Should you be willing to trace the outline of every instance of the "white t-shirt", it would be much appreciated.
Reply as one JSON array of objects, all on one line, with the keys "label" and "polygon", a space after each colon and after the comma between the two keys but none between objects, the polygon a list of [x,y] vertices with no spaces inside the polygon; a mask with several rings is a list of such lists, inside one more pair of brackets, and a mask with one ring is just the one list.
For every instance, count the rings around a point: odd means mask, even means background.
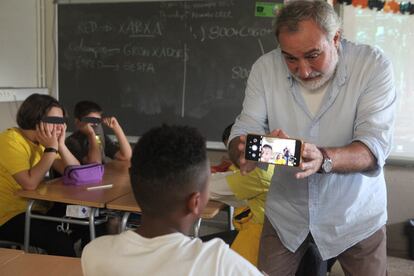
[{"label": "white t-shirt", "polygon": [[329,81],[319,88],[314,90],[309,90],[299,83],[299,87],[306,104],[310,112],[314,117],[318,111],[325,95],[331,81],[330,79]]},{"label": "white t-shirt", "polygon": [[191,238],[179,233],[175,233],[149,239],[141,236],[135,232],[131,231],[127,231],[117,235],[100,237],[89,243],[84,249],[82,255],[82,268],[85,276],[100,276],[109,275],[113,276],[132,275],[169,275],[195,275],[199,276],[204,275],[208,276],[217,275],[229,276],[232,275],[262,275],[253,265],[229,248],[222,240],[216,239],[203,243],[199,238]]}]

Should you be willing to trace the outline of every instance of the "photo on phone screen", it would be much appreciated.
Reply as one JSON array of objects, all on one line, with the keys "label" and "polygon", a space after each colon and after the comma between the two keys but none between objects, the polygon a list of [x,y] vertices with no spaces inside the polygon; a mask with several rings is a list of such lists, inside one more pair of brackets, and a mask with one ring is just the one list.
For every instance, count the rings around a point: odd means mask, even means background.
[{"label": "photo on phone screen", "polygon": [[272,137],[260,135],[248,134],[247,136],[246,143],[245,158],[248,160],[269,163],[279,165],[295,166],[298,167],[301,161],[302,141],[293,139]]}]

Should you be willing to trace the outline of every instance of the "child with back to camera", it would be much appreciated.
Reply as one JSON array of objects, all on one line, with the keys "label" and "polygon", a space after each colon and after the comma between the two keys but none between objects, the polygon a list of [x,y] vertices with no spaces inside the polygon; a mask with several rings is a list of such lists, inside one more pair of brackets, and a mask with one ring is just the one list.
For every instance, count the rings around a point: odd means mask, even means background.
[{"label": "child with back to camera", "polygon": [[206,151],[206,141],[195,128],[180,126],[164,126],[153,129],[143,135],[134,148],[130,171],[131,185],[136,199],[142,210],[142,216],[141,225],[135,232],[130,230],[117,235],[100,237],[86,246],[82,256],[82,266],[85,276],[104,275],[234,275],[261,275],[259,271],[251,264],[229,248],[223,241],[216,239],[203,243],[200,239],[188,237],[195,221],[199,218],[209,199],[209,187],[210,171]]}]

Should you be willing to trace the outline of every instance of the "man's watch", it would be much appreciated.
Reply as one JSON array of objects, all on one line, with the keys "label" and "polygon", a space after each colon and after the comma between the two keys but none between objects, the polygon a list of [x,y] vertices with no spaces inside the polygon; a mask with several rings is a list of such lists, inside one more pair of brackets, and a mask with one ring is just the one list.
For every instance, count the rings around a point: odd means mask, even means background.
[{"label": "man's watch", "polygon": [[321,167],[318,172],[320,173],[324,173],[326,174],[331,173],[333,167],[333,163],[331,158],[328,155],[325,149],[323,148],[318,148],[321,152],[323,156],[323,161],[321,165]]}]

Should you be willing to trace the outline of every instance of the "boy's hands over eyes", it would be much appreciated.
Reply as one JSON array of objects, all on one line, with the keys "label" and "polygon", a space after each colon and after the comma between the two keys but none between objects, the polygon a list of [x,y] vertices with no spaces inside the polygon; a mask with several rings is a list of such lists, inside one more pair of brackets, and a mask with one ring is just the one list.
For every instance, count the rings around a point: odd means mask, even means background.
[{"label": "boy's hands over eyes", "polygon": [[107,126],[113,130],[119,129],[120,127],[120,126],[116,118],[114,117],[106,117],[102,119],[102,122]]},{"label": "boy's hands over eyes", "polygon": [[57,126],[60,127],[60,135],[58,137],[58,141],[59,149],[63,146],[67,146],[65,145],[66,131],[67,127],[66,124],[61,125]]},{"label": "boy's hands over eyes", "polygon": [[58,149],[59,141],[58,143],[57,127],[59,127],[55,124],[52,124],[41,122],[36,126],[36,138],[38,142],[46,148],[51,147],[55,149]]},{"label": "boy's hands over eyes", "polygon": [[93,135],[94,136],[95,136],[95,132],[93,128],[90,123],[82,122],[81,121],[78,127],[80,132],[87,136]]}]

